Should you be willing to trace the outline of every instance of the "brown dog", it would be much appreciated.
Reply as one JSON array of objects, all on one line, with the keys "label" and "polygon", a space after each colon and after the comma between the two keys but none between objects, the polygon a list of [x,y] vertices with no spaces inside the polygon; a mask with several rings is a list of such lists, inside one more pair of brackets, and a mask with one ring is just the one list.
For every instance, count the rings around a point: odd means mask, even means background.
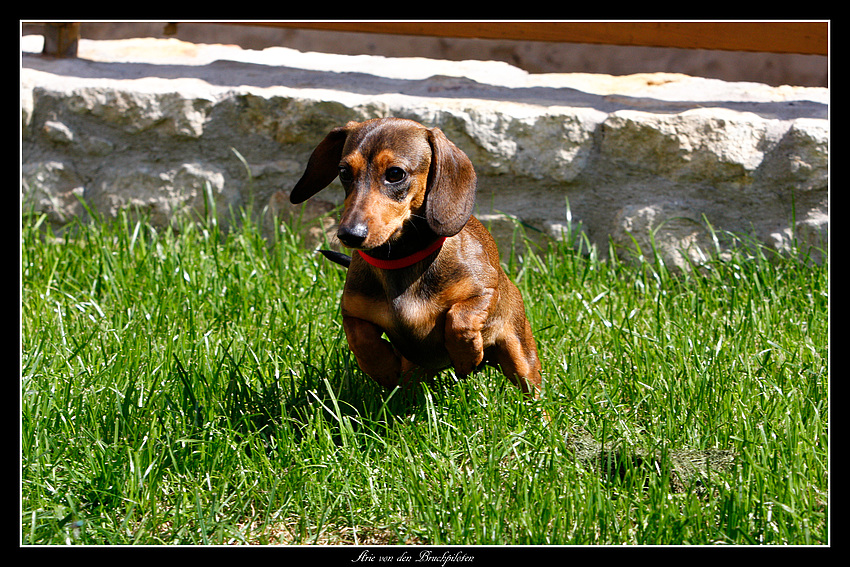
[{"label": "brown dog", "polygon": [[537,398],[541,385],[541,367],[520,292],[502,270],[496,245],[486,228],[472,215],[477,180],[471,160],[438,129],[429,129],[411,120],[389,118],[349,124],[332,130],[313,151],[304,174],[290,194],[292,203],[301,203],[329,185],[338,175],[346,192],[338,232],[339,241],[353,250],[341,303],[344,330],[351,350],[363,371],[385,387],[392,388],[416,378],[418,371],[428,377],[452,365],[458,377],[464,377],[484,363],[494,364],[525,393]]}]

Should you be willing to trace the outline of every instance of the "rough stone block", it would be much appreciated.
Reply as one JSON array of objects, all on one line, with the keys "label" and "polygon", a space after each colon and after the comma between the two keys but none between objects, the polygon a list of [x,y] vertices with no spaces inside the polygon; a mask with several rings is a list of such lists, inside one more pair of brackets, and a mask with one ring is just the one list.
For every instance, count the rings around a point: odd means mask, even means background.
[{"label": "rough stone block", "polygon": [[134,41],[134,49],[115,50],[121,42],[80,41],[78,59],[50,59],[39,56],[40,46],[24,50],[21,87],[23,211],[45,212],[55,226],[86,213],[79,200],[108,219],[127,207],[147,210],[154,222],[168,224],[176,214],[206,215],[211,200],[225,225],[231,207],[247,205],[287,217],[307,211],[320,231],[328,228],[326,213],[341,202],[342,192],[336,181],[311,207],[291,209],[286,196],[302,172],[311,151],[330,129],[351,120],[395,115],[440,128],[470,156],[480,177],[476,213],[490,221],[500,240],[512,239],[517,221],[529,228],[526,235],[559,238],[566,232],[606,253],[610,244],[625,257],[651,246],[672,267],[699,261],[717,248],[717,233],[741,233],[782,251],[801,243],[824,248],[828,235],[829,138],[827,89],[732,83],[679,75],[531,75],[504,63],[327,55],[275,48],[252,52],[231,46],[199,46],[187,51],[175,40]]}]

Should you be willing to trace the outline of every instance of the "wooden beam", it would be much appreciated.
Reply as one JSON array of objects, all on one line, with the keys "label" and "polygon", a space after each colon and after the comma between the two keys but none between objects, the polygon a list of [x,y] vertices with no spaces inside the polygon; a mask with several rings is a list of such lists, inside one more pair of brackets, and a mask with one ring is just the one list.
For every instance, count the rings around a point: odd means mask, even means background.
[{"label": "wooden beam", "polygon": [[460,21],[291,21],[287,22],[233,22],[234,24],[334,31],[513,40],[583,43],[699,49],[828,55],[829,36],[829,21],[803,22],[736,22],[732,21],[676,22],[599,22],[505,21],[483,22]]},{"label": "wooden beam", "polygon": [[45,25],[44,42],[42,54],[49,57],[71,58],[76,57],[80,35],[80,22],[62,22],[60,23],[48,23]]}]

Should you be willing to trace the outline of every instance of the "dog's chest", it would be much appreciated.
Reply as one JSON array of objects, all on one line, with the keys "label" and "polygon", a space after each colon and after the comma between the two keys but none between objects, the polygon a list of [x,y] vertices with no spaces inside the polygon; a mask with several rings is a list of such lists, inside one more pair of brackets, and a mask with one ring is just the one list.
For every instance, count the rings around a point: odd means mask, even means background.
[{"label": "dog's chest", "polygon": [[393,344],[411,360],[417,359],[421,365],[429,358],[442,358],[444,354],[444,337],[445,315],[448,307],[441,304],[434,282],[419,278],[408,280],[402,278],[394,279],[384,280],[382,287],[385,294],[385,308],[376,323],[384,329]]},{"label": "dog's chest", "polygon": [[389,302],[390,317],[385,331],[392,344],[409,360],[421,366],[436,370],[448,366],[451,362],[445,347],[445,310],[434,302],[412,293],[410,297],[400,296]]},{"label": "dog's chest", "polygon": [[392,326],[413,335],[423,338],[430,333],[443,311],[434,301],[430,300],[414,290],[409,290],[405,293],[394,297],[389,300],[390,312],[393,321]]},{"label": "dog's chest", "polygon": [[408,334],[425,336],[445,310],[435,299],[439,294],[435,292],[433,282],[420,277],[406,277],[401,274],[382,275],[376,278],[372,273],[354,272],[350,271],[343,300],[343,307],[347,314],[371,321],[387,331],[394,329]]},{"label": "dog's chest", "polygon": [[414,278],[401,276],[385,277],[381,283],[384,293],[390,319],[387,326],[394,328],[397,332],[407,334],[413,337],[423,339],[430,334],[437,321],[444,310],[435,300],[435,291],[433,282],[426,281],[424,276]]}]

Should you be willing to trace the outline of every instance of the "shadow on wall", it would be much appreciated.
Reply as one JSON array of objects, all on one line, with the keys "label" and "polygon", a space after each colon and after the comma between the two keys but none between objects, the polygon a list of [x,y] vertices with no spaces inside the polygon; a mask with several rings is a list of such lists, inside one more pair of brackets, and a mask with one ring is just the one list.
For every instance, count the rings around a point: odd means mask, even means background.
[{"label": "shadow on wall", "polygon": [[[300,50],[344,54],[363,54],[393,57],[421,57],[452,60],[488,60],[503,61],[532,73],[592,73],[616,75],[659,72],[678,73],[735,82],[757,82],[775,86],[782,85],[828,87],[828,57],[807,55],[738,52],[601,45],[422,37],[375,34],[268,28],[249,26],[180,23],[174,35],[165,35],[165,23],[106,23],[86,22],[81,28],[82,37],[89,39],[122,39],[136,37],[174,37],[188,42],[235,44],[247,49],[262,49],[276,45]],[[24,33],[41,33],[40,26],[24,26]]]}]

